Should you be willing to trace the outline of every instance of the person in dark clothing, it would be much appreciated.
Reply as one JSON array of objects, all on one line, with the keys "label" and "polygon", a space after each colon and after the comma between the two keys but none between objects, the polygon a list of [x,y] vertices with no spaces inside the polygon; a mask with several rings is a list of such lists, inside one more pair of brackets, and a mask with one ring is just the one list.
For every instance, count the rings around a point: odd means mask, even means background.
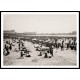
[{"label": "person in dark clothing", "polygon": [[19,44],[19,51],[20,49],[20,42]]},{"label": "person in dark clothing", "polygon": [[42,56],[41,50],[38,56]]},{"label": "person in dark clothing", "polygon": [[76,42],[74,40],[73,45],[73,49],[76,50]]},{"label": "person in dark clothing", "polygon": [[64,41],[62,41],[61,46],[61,50],[65,49],[64,48]]},{"label": "person in dark clothing", "polygon": [[71,44],[67,43],[67,49],[69,49],[69,45]]},{"label": "person in dark clothing", "polygon": [[71,45],[71,40],[69,40],[69,49]]},{"label": "person in dark clothing", "polygon": [[58,46],[57,42],[56,41],[55,46],[57,50]]},{"label": "person in dark clothing", "polygon": [[23,56],[23,52],[21,50],[21,57],[20,55],[21,59]]},{"label": "person in dark clothing", "polygon": [[70,47],[71,47],[71,50],[75,49],[74,48],[73,42]]},{"label": "person in dark clothing", "polygon": [[12,50],[12,43],[10,43],[10,45],[9,49]]},{"label": "person in dark clothing", "polygon": [[51,43],[49,49],[50,49],[50,53],[53,57],[53,50],[52,45]]},{"label": "person in dark clothing", "polygon": [[44,58],[48,58],[48,56],[47,52],[43,53],[45,54],[44,57]]},{"label": "person in dark clothing", "polygon": [[59,49],[60,46],[60,43],[57,44]]},{"label": "person in dark clothing", "polygon": [[5,52],[6,50],[6,54],[4,53],[5,55],[6,57],[9,53],[10,55],[9,48],[10,46],[8,42],[6,40],[6,43],[4,47],[4,51],[5,50],[4,52]]},{"label": "person in dark clothing", "polygon": [[20,58],[23,58],[24,52],[24,48],[23,50],[24,46],[23,44],[24,43],[20,44],[20,52],[21,50],[20,54]]},{"label": "person in dark clothing", "polygon": [[57,39],[55,39],[55,48],[58,48]]}]

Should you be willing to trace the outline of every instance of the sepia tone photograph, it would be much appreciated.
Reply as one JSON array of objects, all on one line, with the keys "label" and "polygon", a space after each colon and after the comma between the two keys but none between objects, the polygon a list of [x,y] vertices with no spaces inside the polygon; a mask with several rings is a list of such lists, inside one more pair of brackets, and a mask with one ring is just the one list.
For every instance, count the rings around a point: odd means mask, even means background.
[{"label": "sepia tone photograph", "polygon": [[1,21],[2,35],[1,34],[2,42],[1,50],[2,48],[1,57],[1,67],[4,68],[78,68],[79,66],[79,46],[79,13],[77,12],[2,12],[1,15]]}]

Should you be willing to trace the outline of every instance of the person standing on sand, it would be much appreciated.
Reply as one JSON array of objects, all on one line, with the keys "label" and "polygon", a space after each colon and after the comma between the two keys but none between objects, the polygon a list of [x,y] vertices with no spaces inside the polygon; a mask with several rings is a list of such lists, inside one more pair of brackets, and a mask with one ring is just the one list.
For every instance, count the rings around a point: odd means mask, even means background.
[{"label": "person standing on sand", "polygon": [[53,51],[52,44],[50,44],[49,51],[50,49],[50,53],[53,57]]},{"label": "person standing on sand", "polygon": [[23,54],[24,52],[23,47],[24,49],[24,44],[22,44],[24,43],[20,44],[20,52],[21,50],[20,54],[20,58],[23,58]]},{"label": "person standing on sand", "polygon": [[62,41],[61,46],[61,50],[65,49],[64,48],[64,41]]},{"label": "person standing on sand", "polygon": [[21,40],[19,38],[19,43],[18,47],[19,45],[19,51],[21,47]]},{"label": "person standing on sand", "polygon": [[12,50],[12,43],[10,38],[7,45],[9,45],[9,50]]}]

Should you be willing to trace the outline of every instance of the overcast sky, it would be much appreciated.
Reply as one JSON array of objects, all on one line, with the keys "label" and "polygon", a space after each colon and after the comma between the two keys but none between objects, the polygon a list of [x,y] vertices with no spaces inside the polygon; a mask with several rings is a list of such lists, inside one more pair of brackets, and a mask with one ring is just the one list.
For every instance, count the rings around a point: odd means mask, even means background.
[{"label": "overcast sky", "polygon": [[3,22],[4,30],[15,30],[17,32],[30,32],[45,33],[66,33],[74,31],[76,31],[76,25],[77,27],[76,22],[76,15],[74,14],[4,14]]}]

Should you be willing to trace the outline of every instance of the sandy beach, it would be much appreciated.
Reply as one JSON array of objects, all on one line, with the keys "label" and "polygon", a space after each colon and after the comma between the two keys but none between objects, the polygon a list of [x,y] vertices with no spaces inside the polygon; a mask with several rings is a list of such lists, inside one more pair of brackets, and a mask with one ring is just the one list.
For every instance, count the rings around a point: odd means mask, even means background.
[{"label": "sandy beach", "polygon": [[4,66],[76,66],[77,62],[77,58],[76,60],[77,57],[77,54],[75,50],[72,50],[68,49],[69,50],[64,49],[64,51],[61,51],[60,47],[58,50],[56,49],[53,50],[53,57],[49,58],[44,58],[44,53],[42,56],[38,56],[40,52],[38,51],[36,51],[35,47],[34,49],[34,44],[30,43],[32,42],[27,42],[26,40],[25,44],[26,48],[31,51],[30,52],[31,57],[25,57],[25,54],[23,57],[25,58],[21,59],[20,58],[20,51],[17,51],[16,53],[15,48],[17,48],[18,45],[16,44],[14,48],[13,46],[13,48],[9,55],[7,56],[3,56],[3,62]]}]

